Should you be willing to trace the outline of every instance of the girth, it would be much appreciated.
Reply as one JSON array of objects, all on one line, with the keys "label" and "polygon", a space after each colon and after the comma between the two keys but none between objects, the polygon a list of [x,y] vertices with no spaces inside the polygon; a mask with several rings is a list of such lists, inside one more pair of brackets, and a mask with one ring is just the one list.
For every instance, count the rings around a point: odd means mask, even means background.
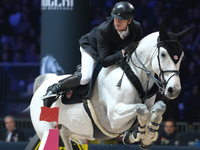
[{"label": "girth", "polygon": [[[141,83],[139,79],[135,74],[132,69],[131,69],[129,65],[126,61],[122,61],[120,64],[120,66],[126,75],[127,77],[134,86],[136,89],[139,95],[143,102],[144,104],[145,98],[149,98],[155,95],[158,91],[158,87],[154,82],[154,84],[151,89],[147,91],[147,93],[144,91]],[[155,77],[158,78],[157,74]]]}]

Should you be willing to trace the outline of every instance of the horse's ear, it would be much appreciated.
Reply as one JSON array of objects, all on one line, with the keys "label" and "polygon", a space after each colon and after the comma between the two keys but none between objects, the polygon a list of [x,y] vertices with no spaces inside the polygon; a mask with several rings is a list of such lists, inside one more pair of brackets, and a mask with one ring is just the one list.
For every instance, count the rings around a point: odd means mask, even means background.
[{"label": "horse's ear", "polygon": [[179,42],[181,40],[195,28],[195,26],[193,26],[183,31],[176,34],[175,34]]},{"label": "horse's ear", "polygon": [[164,20],[162,20],[160,25],[159,30],[160,41],[169,40],[169,37],[167,32],[166,29]]}]

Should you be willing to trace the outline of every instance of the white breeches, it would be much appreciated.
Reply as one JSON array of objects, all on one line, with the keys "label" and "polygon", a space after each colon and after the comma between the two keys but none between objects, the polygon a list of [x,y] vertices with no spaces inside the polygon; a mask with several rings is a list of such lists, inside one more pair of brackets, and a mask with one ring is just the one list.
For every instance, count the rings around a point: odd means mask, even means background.
[{"label": "white breeches", "polygon": [[94,71],[94,66],[96,61],[92,58],[88,52],[81,47],[80,46],[81,58],[81,68],[82,66],[81,70],[82,76],[80,83],[81,85],[85,85],[85,84],[89,83],[92,77],[93,69]]}]

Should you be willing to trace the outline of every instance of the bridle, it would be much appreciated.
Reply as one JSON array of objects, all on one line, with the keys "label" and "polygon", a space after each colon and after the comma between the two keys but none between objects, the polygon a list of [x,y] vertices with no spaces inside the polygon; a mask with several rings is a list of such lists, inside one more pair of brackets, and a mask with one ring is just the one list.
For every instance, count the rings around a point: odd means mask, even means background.
[{"label": "bridle", "polygon": [[[154,82],[158,87],[160,93],[163,94],[167,85],[169,81],[173,76],[178,75],[179,77],[179,71],[177,70],[163,70],[161,66],[160,59],[159,54],[160,56],[160,46],[161,48],[163,44],[167,44],[169,43],[173,44],[177,44],[181,45],[180,44],[178,41],[172,40],[169,40],[165,41],[161,41],[157,42],[157,44],[158,56],[157,54],[159,68],[160,72],[159,77],[157,78],[153,75],[152,75],[151,71],[147,69],[140,59],[137,54],[137,52],[135,49],[135,55],[138,61],[142,66],[142,67],[137,66],[133,61],[131,56],[130,58],[131,62],[135,67],[136,67],[146,72],[147,76],[147,86],[146,88],[144,100],[147,98],[147,94],[149,87],[149,79],[152,78]],[[164,75],[166,73],[174,73],[166,80],[165,81]]]},{"label": "bridle", "polygon": [[[158,55],[157,55],[159,67],[160,73],[159,78],[161,79],[162,77],[164,88],[163,88],[164,90],[169,81],[173,76],[178,75],[179,77],[179,71],[177,70],[163,70],[161,66],[160,59],[159,55],[160,57],[160,46],[161,48],[163,44],[171,43],[172,44],[176,44],[180,45],[181,44],[177,41],[173,40],[168,40],[166,41],[159,41],[157,44],[158,51]],[[167,82],[164,78],[164,74],[166,73],[174,73],[168,78]]]}]

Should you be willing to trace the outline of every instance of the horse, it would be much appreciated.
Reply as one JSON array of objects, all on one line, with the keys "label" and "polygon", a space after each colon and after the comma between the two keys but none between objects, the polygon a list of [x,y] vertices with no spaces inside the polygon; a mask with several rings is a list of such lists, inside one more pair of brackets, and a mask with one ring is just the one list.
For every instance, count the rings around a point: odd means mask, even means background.
[{"label": "horse", "polygon": [[[148,149],[158,137],[158,133],[159,125],[162,120],[162,116],[166,109],[166,106],[162,100],[155,102],[156,95],[147,96],[148,91],[155,85],[157,86],[159,91],[165,96],[170,99],[174,99],[179,95],[181,88],[179,73],[179,68],[184,54],[180,46],[180,40],[190,32],[192,28],[187,29],[177,34],[166,31],[165,23],[161,22],[158,32],[151,33],[142,39],[134,52],[130,56],[127,63],[138,78],[145,94],[142,100],[140,93],[130,81],[126,75],[124,75],[120,86],[116,86],[124,71],[117,64],[106,68],[102,68],[98,75],[92,90],[90,100],[86,100],[87,103],[80,103],[65,105],[61,102],[61,97],[50,107],[59,107],[59,117],[58,122],[60,126],[60,135],[67,150],[73,150],[70,141],[72,138],[93,140],[98,139],[110,139],[122,135],[124,144],[129,144],[137,142],[142,149]],[[43,133],[56,127],[56,122],[51,122],[39,121],[41,111],[40,107],[43,106],[42,96],[45,94],[47,87],[55,83],[64,78],[70,76],[68,75],[45,74],[36,78],[34,85],[34,93],[30,105],[30,112],[33,125],[39,138],[42,139]],[[86,110],[86,106],[89,110],[89,114]]]},{"label": "horse", "polygon": [[46,56],[42,58],[41,63],[40,73],[41,75],[49,73],[54,73],[58,75],[62,75],[64,74],[64,70],[63,69],[59,64],[55,58],[51,55],[46,55]]}]

